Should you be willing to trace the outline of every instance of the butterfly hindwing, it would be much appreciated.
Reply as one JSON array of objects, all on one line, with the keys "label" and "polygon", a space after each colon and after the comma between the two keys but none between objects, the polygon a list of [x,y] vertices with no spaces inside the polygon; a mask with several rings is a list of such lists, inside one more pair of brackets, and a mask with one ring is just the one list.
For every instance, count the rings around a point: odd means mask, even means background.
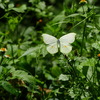
[{"label": "butterfly hindwing", "polygon": [[62,44],[61,42],[60,48],[60,52],[64,53],[62,54],[67,54],[72,50],[72,46],[69,44]]},{"label": "butterfly hindwing", "polygon": [[57,43],[52,43],[54,44],[51,44],[47,46],[47,50],[50,54],[54,54],[58,52],[58,48]]}]

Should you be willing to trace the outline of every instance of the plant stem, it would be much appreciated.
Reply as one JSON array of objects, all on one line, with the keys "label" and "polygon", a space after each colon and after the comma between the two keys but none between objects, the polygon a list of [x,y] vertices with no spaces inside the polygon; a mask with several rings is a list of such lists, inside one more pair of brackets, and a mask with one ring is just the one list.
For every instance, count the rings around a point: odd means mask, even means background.
[{"label": "plant stem", "polygon": [[14,55],[12,43],[11,45],[10,43],[11,47],[11,51],[12,55],[13,65],[14,63]]},{"label": "plant stem", "polygon": [[3,54],[0,62],[0,66],[1,65],[4,59],[3,58]]},{"label": "plant stem", "polygon": [[85,35],[86,23],[87,20],[86,19],[84,26],[82,35],[82,39],[81,50],[81,57],[83,53],[84,43]]},{"label": "plant stem", "polygon": [[[81,57],[83,53],[84,43],[85,34],[86,24],[87,19],[86,18],[84,25],[82,36],[82,40],[81,49]],[[83,13],[84,14],[85,14],[84,7],[82,5]]]}]

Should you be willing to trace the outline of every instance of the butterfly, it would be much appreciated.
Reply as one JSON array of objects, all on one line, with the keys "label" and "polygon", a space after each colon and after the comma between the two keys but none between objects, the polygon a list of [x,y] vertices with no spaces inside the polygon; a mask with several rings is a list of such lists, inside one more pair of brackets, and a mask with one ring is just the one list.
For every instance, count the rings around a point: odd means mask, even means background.
[{"label": "butterfly", "polygon": [[54,54],[57,53],[59,48],[60,48],[60,52],[64,54],[68,54],[72,49],[72,47],[73,46],[69,45],[75,41],[75,35],[77,34],[73,33],[68,33],[70,34],[64,35],[58,39],[55,37],[51,35],[47,34],[42,34],[43,40],[46,45],[47,43],[47,50],[50,54]]}]

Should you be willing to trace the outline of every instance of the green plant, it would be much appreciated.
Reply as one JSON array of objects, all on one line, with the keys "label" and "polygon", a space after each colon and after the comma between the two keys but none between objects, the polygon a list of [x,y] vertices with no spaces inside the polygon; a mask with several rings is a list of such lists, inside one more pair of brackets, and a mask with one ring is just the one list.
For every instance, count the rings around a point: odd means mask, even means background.
[{"label": "green plant", "polygon": [[[88,0],[89,1],[84,0],[78,1],[72,0],[74,1],[66,0],[60,1],[54,0],[31,0],[27,1],[23,0],[14,0],[16,1],[10,0],[0,0],[0,59],[0,100],[41,100],[96,100],[100,100],[100,85],[99,87],[100,81],[100,48],[100,35],[99,37],[100,29],[100,9],[99,5],[98,0],[94,1]],[[46,46],[43,41],[42,34],[49,34],[54,36],[58,38],[71,32],[77,33],[76,34],[75,42],[72,43],[73,48],[71,52],[65,55],[59,52],[53,55],[49,54],[46,49]]]}]

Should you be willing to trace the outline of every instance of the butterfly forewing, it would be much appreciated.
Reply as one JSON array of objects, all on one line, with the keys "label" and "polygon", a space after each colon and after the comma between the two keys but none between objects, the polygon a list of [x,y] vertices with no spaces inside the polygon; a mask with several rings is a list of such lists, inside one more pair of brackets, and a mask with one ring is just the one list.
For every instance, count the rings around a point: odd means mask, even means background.
[{"label": "butterfly forewing", "polygon": [[43,36],[42,34],[43,40],[45,44],[50,44],[57,43],[57,38],[56,38],[53,36],[47,34],[43,34]]},{"label": "butterfly forewing", "polygon": [[77,34],[73,33],[69,33],[69,34],[63,36],[59,39],[60,41],[60,43],[68,44],[69,43],[73,43],[75,40],[75,35]]}]

